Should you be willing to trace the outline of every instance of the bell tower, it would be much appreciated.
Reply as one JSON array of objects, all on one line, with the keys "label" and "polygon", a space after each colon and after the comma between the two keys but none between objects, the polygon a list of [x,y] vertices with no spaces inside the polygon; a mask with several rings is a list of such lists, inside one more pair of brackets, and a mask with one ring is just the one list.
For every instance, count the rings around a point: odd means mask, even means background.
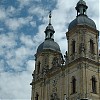
[{"label": "bell tower", "polygon": [[100,100],[100,71],[99,73],[100,66],[99,61],[98,46],[99,32],[96,28],[96,26],[93,20],[88,17],[86,12],[88,7],[86,4],[86,2],[82,0],[79,0],[75,8],[77,12],[77,15],[75,19],[69,24],[68,31],[66,34],[68,42],[68,63],[69,61],[68,68],[69,73],[68,77],[69,83],[68,82],[68,87],[70,87],[70,89],[68,92],[68,100],[88,100]]},{"label": "bell tower", "polygon": [[[53,98],[58,98],[57,93],[56,94],[53,88],[52,90],[52,86],[51,83],[53,82],[49,80],[53,80],[49,78],[53,75],[49,75],[55,70],[58,70],[59,67],[57,66],[60,66],[62,61],[62,56],[59,45],[54,41],[54,34],[55,32],[53,27],[51,23],[51,13],[50,11],[49,18],[49,23],[44,32],[45,32],[45,38],[44,42],[39,45],[37,49],[37,51],[35,55],[35,69],[32,75],[33,77],[32,83],[29,85],[32,85],[32,91],[31,100],[50,100]],[[50,97],[51,99],[49,99]]]},{"label": "bell tower", "polygon": [[98,61],[98,39],[99,33],[97,29],[96,30],[96,26],[94,22],[94,21],[87,16],[86,11],[88,7],[85,2],[86,1],[80,0],[77,4],[75,8],[76,8],[77,12],[76,20],[75,18],[69,25],[68,29],[69,31],[67,33],[68,44],[69,48],[68,47],[69,60],[71,61],[80,57],[81,56],[87,58],[89,58],[93,60]]}]

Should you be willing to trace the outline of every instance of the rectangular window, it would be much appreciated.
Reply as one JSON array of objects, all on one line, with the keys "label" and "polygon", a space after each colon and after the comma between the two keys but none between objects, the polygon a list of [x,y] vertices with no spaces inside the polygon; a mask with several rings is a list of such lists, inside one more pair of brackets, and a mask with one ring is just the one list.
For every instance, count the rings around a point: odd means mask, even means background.
[{"label": "rectangular window", "polygon": [[72,54],[76,53],[75,52],[75,41],[72,41]]},{"label": "rectangular window", "polygon": [[90,39],[90,51],[93,55],[94,51],[94,44],[92,39]]}]

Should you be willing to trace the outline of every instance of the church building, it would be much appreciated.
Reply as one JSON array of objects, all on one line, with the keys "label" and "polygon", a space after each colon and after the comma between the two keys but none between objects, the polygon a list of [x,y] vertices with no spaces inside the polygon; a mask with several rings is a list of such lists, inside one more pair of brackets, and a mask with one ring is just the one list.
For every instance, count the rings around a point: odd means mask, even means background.
[{"label": "church building", "polygon": [[50,12],[49,19],[49,23],[45,30],[45,38],[44,42],[39,45],[36,52],[35,57],[35,69],[32,74],[33,78],[32,82],[31,83],[32,89],[31,100],[100,100],[100,64],[99,43],[99,31],[97,30],[95,22],[87,16],[87,11],[88,7],[85,1],[81,0],[79,0],[79,1],[76,5],[75,10],[76,8],[77,14],[74,20],[69,24],[68,28],[68,32],[66,32],[66,38],[68,41],[68,52],[67,50],[64,56],[63,56],[60,49],[60,46],[55,42],[54,37],[55,30],[54,29],[51,22],[51,14]]}]

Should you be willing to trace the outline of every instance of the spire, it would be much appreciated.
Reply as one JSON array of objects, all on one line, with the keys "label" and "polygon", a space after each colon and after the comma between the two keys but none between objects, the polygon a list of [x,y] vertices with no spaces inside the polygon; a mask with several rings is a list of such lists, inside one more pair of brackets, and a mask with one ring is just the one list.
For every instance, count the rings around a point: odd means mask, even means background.
[{"label": "spire", "polygon": [[51,10],[49,13],[49,25],[51,25],[51,19],[52,15],[51,14]]},{"label": "spire", "polygon": [[51,14],[51,10],[49,13],[49,23],[45,30],[45,40],[50,39],[54,40],[54,34],[55,32],[53,27],[51,23],[51,19],[52,15]]},{"label": "spire", "polygon": [[82,0],[79,0],[79,1],[76,6],[75,9],[76,7],[77,12],[77,16],[82,15],[86,15],[86,11],[88,7],[86,4],[86,2]]}]

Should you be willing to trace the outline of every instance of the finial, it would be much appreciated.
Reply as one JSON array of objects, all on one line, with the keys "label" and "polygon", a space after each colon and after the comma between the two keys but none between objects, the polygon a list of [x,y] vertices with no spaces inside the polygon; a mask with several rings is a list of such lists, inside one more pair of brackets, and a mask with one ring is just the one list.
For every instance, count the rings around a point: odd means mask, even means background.
[{"label": "finial", "polygon": [[49,13],[49,25],[51,25],[51,16],[52,18],[51,14],[51,10]]}]

